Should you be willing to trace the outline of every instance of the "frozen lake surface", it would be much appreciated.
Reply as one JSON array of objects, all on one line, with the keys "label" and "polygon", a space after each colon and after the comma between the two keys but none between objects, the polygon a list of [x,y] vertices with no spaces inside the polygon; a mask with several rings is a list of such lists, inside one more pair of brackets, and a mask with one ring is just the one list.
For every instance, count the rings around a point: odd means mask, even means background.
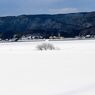
[{"label": "frozen lake surface", "polygon": [[52,44],[58,48],[59,48],[59,50],[47,51],[40,51],[36,50],[37,45],[45,42],[24,42],[4,43],[0,43],[0,95],[95,95],[95,40],[77,40],[75,41],[54,41],[46,42]]}]

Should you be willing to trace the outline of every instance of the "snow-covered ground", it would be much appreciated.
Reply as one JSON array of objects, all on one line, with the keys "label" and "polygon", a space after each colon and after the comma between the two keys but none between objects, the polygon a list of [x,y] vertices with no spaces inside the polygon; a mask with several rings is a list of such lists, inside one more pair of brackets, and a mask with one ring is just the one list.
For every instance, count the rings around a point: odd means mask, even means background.
[{"label": "snow-covered ground", "polygon": [[24,42],[4,43],[0,43],[0,95],[95,95],[95,40],[80,40],[82,41],[76,40],[78,41],[50,41],[50,43],[51,43],[58,48],[59,48],[59,50],[49,51],[40,51],[36,50],[36,45],[40,44],[45,42]]}]

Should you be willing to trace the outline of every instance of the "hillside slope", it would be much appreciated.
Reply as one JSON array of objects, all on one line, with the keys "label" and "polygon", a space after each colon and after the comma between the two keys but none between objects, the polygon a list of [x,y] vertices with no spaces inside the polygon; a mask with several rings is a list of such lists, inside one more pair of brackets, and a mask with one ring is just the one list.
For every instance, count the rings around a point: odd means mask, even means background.
[{"label": "hillside slope", "polygon": [[90,34],[95,34],[95,31],[92,30],[95,29],[95,12],[83,12],[85,13],[80,13],[64,14],[48,15],[28,15],[12,16],[4,17],[0,17],[0,37],[3,39],[9,39],[13,38],[14,35],[21,37],[23,35],[41,36],[44,38],[49,38],[51,36],[58,36],[59,34],[64,37],[72,37],[79,36],[79,35],[84,33],[84,28],[87,32],[89,27],[90,28],[90,32],[94,32]]}]

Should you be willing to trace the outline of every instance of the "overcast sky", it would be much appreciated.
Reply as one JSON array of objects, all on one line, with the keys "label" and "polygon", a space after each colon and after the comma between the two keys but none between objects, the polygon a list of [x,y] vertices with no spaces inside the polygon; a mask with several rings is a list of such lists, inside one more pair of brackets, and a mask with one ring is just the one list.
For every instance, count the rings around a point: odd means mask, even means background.
[{"label": "overcast sky", "polygon": [[13,15],[29,14],[50,14],[65,13],[70,13],[77,12],[90,11],[94,11],[95,9],[95,0],[0,0],[0,16]]}]

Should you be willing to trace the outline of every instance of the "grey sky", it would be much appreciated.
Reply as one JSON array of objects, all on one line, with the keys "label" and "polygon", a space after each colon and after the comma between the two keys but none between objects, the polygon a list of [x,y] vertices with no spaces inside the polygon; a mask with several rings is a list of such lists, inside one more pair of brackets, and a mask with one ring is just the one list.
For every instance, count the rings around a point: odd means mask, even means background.
[{"label": "grey sky", "polygon": [[79,12],[86,11],[94,11],[95,9],[95,0],[0,0],[0,16],[13,15],[29,14],[50,14],[65,13]]}]

